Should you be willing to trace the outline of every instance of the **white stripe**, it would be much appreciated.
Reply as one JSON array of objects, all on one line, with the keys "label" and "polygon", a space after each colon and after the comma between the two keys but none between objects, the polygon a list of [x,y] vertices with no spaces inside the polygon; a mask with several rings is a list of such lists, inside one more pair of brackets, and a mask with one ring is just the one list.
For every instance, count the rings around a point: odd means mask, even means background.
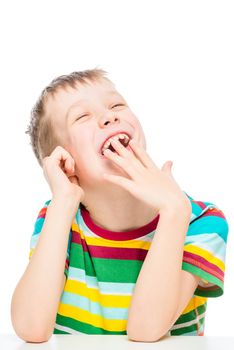
[{"label": "white stripe", "polygon": [[175,325],[169,330],[173,330],[182,328],[190,326],[194,324],[198,324],[196,323],[201,319],[205,317],[205,311],[204,313],[200,315],[193,320],[188,322],[177,324],[179,325]]},{"label": "white stripe", "polygon": [[188,245],[194,245],[200,248],[205,250],[209,253],[213,255],[215,257],[219,259],[224,263],[225,261],[226,246],[226,242],[221,238],[217,232],[210,233],[202,232],[202,233],[195,235],[187,235],[185,239],[185,246]]},{"label": "white stripe", "polygon": [[[105,283],[109,285],[111,285],[111,283],[103,282],[99,282],[99,288],[98,286],[90,285],[82,280],[78,278],[74,277],[72,277],[68,276],[68,280],[72,281],[76,281],[82,283],[89,288],[99,290],[100,294],[103,295],[110,295],[127,296],[132,296],[132,292],[125,292],[127,293],[116,291],[106,291],[102,290],[101,285],[101,284],[104,285]],[[135,284],[131,284],[132,290],[134,288]],[[129,285],[130,285],[130,282],[128,285],[126,282],[126,286]],[[118,284],[120,284],[119,282]]]},{"label": "white stripe", "polygon": [[58,330],[64,331],[69,333],[70,334],[75,334],[84,335],[88,335],[85,333],[80,332],[68,327],[62,326],[56,323],[54,328]]},{"label": "white stripe", "polygon": [[68,280],[72,280],[77,281],[81,283],[83,283],[89,288],[95,289],[100,291],[100,294],[111,295],[120,295],[131,296],[133,292],[134,286],[135,288],[135,283],[128,283],[106,282],[99,282],[95,276],[88,276],[83,269],[76,268],[69,266]]}]

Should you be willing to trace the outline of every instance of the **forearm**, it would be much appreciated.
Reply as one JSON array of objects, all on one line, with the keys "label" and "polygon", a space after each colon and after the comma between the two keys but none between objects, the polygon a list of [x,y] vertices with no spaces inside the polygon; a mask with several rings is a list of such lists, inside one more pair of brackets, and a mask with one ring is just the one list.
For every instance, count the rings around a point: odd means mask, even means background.
[{"label": "forearm", "polygon": [[172,319],[177,307],[180,293],[180,289],[181,269],[183,254],[184,243],[189,223],[190,215],[189,211],[184,213],[179,210],[168,212],[164,212],[160,213],[160,219],[150,248],[143,264],[136,283],[129,311],[127,330],[129,338],[133,340],[148,341],[153,341],[168,331],[168,325]]},{"label": "forearm", "polygon": [[47,209],[47,213],[41,234],[37,245],[28,265],[13,294],[11,307],[12,321],[16,333],[25,340],[30,341],[31,338],[40,337],[45,334],[52,332],[63,285],[64,277],[64,270],[68,240],[71,225],[77,205],[72,201],[52,200]]}]

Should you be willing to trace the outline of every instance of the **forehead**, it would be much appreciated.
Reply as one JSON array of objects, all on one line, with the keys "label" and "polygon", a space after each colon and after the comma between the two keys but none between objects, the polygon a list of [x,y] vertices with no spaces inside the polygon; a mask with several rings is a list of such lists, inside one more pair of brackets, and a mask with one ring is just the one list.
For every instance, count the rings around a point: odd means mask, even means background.
[{"label": "forehead", "polygon": [[68,109],[74,104],[78,103],[83,100],[92,101],[96,98],[100,99],[104,97],[112,96],[116,95],[120,95],[115,88],[114,84],[109,81],[105,79],[101,79],[94,82],[89,82],[82,84],[78,82],[74,88],[69,86],[61,88],[59,88],[53,96],[49,96],[46,105],[46,109],[47,113],[51,115],[56,114],[56,116],[66,114]]}]

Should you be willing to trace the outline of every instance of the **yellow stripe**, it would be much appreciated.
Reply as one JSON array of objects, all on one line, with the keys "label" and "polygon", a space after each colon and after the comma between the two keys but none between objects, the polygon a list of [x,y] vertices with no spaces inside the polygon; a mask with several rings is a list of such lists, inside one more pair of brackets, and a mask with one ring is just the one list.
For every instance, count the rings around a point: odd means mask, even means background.
[{"label": "yellow stripe", "polygon": [[[102,328],[109,331],[125,331],[127,324],[127,320],[114,320],[106,319],[99,315],[95,315],[87,311],[71,305],[60,303],[58,309],[58,313],[63,316],[72,318],[78,321],[93,325],[93,326]],[[194,310],[194,300],[196,303],[196,307],[198,307],[205,304],[208,298],[195,296],[196,297],[192,298],[187,306],[184,310],[181,315],[189,312]]]},{"label": "yellow stripe", "polygon": [[102,328],[109,331],[124,331],[126,330],[127,320],[114,320],[106,319],[101,316],[92,314],[89,311],[83,310],[75,306],[71,306],[66,304],[60,303],[58,309],[58,313],[63,316],[72,318],[78,321],[93,325],[93,326]]},{"label": "yellow stripe", "polygon": [[72,230],[77,232],[78,233],[79,233],[81,238],[84,239],[83,229],[82,231],[79,226],[78,227],[77,223],[73,222],[72,225]]},{"label": "yellow stripe", "polygon": [[29,256],[29,260],[31,258],[33,254],[35,249],[31,248],[33,249],[30,249]]},{"label": "yellow stripe", "polygon": [[130,240],[120,241],[115,241],[109,240],[102,238],[96,238],[85,236],[84,233],[77,224],[73,223],[72,226],[72,230],[77,232],[80,236],[80,237],[86,241],[88,245],[98,246],[113,247],[120,247],[139,248],[147,250],[149,250],[151,243],[143,240],[134,241]]},{"label": "yellow stripe", "polygon": [[194,308],[194,300],[196,303],[196,307],[200,307],[198,306],[205,304],[207,300],[207,298],[206,297],[202,297],[196,296],[192,298],[186,307],[183,311],[182,314],[185,314],[193,310]]},{"label": "yellow stripe", "polygon": [[140,241],[124,241],[124,244],[123,242],[103,240],[103,239],[89,237],[85,237],[85,239],[88,245],[99,246],[111,247],[116,248],[114,247],[131,248],[137,248],[142,249],[149,250],[151,243],[152,242]]},{"label": "yellow stripe", "polygon": [[129,295],[125,296],[126,295],[113,295],[101,294],[99,290],[93,288],[89,288],[86,284],[78,281],[68,279],[65,285],[64,291],[80,295],[87,298],[91,301],[96,302],[103,306],[104,307],[111,307],[128,308],[130,304],[131,298],[133,296]]},{"label": "yellow stripe", "polygon": [[223,271],[225,270],[225,265],[221,260],[217,258],[206,250],[203,249],[199,247],[195,246],[191,244],[184,246],[184,251],[190,252],[195,254],[199,255],[204,258],[209,262],[216,265]]}]

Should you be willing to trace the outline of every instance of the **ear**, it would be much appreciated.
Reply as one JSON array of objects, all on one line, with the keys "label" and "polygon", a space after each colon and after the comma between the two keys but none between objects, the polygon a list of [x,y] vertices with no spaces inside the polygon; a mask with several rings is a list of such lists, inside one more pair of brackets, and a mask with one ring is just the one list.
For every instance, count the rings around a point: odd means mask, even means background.
[{"label": "ear", "polygon": [[77,165],[75,163],[75,167],[73,175],[76,179],[76,184],[77,182],[80,187],[80,183],[78,175],[79,172],[78,171]]},{"label": "ear", "polygon": [[80,186],[79,180],[77,176],[73,175],[71,176],[69,176],[69,180],[74,184],[76,184]]}]

